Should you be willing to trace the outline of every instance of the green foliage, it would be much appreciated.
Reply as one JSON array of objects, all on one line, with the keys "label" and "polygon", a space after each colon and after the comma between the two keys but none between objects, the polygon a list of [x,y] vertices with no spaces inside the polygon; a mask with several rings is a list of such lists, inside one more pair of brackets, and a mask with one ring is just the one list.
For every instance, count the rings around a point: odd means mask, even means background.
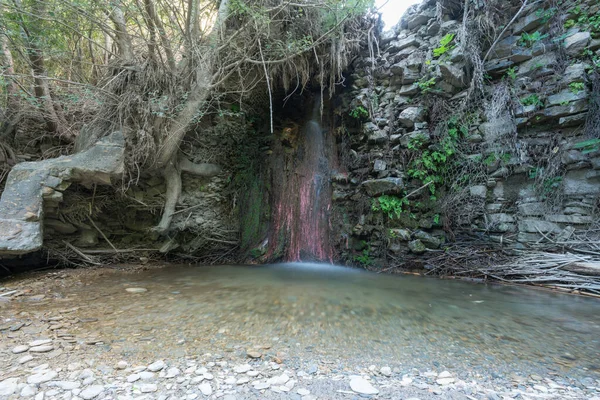
[{"label": "green foliage", "polygon": [[373,264],[374,260],[371,258],[369,249],[364,249],[360,255],[357,255],[353,257],[354,261],[360,263],[362,266],[367,267]]},{"label": "green foliage", "polygon": [[355,118],[353,119],[361,120],[365,119],[369,117],[369,113],[367,109],[364,107],[359,105],[353,109],[349,112],[350,117]]},{"label": "green foliage", "polygon": [[565,23],[565,28],[567,28],[567,22],[570,28],[576,25],[581,27],[582,29],[591,31],[596,33],[600,33],[600,14],[596,13],[592,15],[589,14],[587,10],[579,5],[568,11],[575,17],[572,19],[568,19]]},{"label": "green foliage", "polygon": [[400,198],[393,196],[384,195],[372,200],[372,207],[371,207],[373,211],[380,211],[387,215],[389,219],[393,219],[394,217],[399,218],[404,210],[402,208],[410,203],[406,198]]},{"label": "green foliage", "polygon": [[435,144],[421,151],[418,146],[414,142],[409,149],[420,151],[420,154],[409,163],[407,171],[407,175],[412,178],[421,180],[425,184],[429,184],[428,188],[432,197],[435,197],[438,187],[445,183],[445,179],[452,164],[459,140],[468,134],[468,129],[466,125],[459,124],[457,118],[452,118],[448,121],[446,134]]},{"label": "green foliage", "polygon": [[524,98],[520,99],[521,104],[525,106],[530,106],[532,105],[537,107],[543,105],[543,102],[542,102],[537,94],[532,94]]},{"label": "green foliage", "polygon": [[531,34],[524,32],[521,36],[520,40],[518,41],[519,45],[527,47],[531,47],[536,43],[548,37],[548,34],[542,34],[538,31],[535,32]]},{"label": "green foliage", "polygon": [[577,94],[585,89],[585,84],[581,82],[573,82],[569,84],[569,88],[572,93]]},{"label": "green foliage", "polygon": [[453,49],[454,49],[455,46],[450,46],[450,44],[454,39],[456,34],[452,33],[448,33],[440,40],[440,44],[438,48],[434,48],[433,53],[434,57],[440,57]]},{"label": "green foliage", "polygon": [[576,22],[576,21],[572,19],[569,19],[565,21],[564,26],[565,30],[567,30],[575,26]]},{"label": "green foliage", "polygon": [[439,225],[440,223],[440,218],[441,218],[440,214],[435,214],[433,218],[433,222],[435,225]]},{"label": "green foliage", "polygon": [[427,143],[428,139],[425,135],[421,134],[418,134],[410,139],[406,147],[410,150],[418,150],[423,147],[423,145]]},{"label": "green foliage", "polygon": [[591,139],[575,144],[573,147],[577,149],[581,149],[583,154],[587,154],[593,152],[599,151],[600,149],[600,139],[598,138],[593,138],[595,139]]},{"label": "green foliage", "polygon": [[426,78],[428,77],[422,77],[417,83],[417,85],[422,92],[424,94],[429,92],[432,91],[436,83],[436,81],[435,77],[433,77],[429,79]]},{"label": "green foliage", "polygon": [[541,19],[542,24],[545,24],[549,22],[557,13],[558,9],[555,7],[551,7],[545,10],[538,10],[536,13],[537,16],[542,18]]},{"label": "green foliage", "polygon": [[511,80],[515,80],[517,75],[516,74],[516,67],[511,67],[507,70],[506,74]]}]

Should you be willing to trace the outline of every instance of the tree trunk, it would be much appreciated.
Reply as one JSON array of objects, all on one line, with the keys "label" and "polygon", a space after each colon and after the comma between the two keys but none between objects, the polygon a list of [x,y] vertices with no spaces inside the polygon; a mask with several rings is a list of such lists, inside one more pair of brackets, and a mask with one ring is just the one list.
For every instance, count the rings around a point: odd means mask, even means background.
[{"label": "tree trunk", "polygon": [[[6,80],[6,86],[7,98],[6,111],[4,118],[2,129],[0,132],[0,141],[4,141],[10,144],[14,136],[19,117],[19,110],[18,87],[14,80],[14,76],[15,72],[14,67],[14,63],[11,51],[8,44],[8,39],[6,35],[0,35],[0,50],[3,54],[0,54],[0,62],[4,68],[2,72]],[[2,10],[0,6],[0,13]]]},{"label": "tree trunk", "polygon": [[120,7],[115,4],[110,12],[109,16],[115,26],[115,36],[117,43],[118,50],[121,57],[125,62],[130,62],[134,60],[132,45],[131,39],[127,31],[127,27],[125,17]]}]

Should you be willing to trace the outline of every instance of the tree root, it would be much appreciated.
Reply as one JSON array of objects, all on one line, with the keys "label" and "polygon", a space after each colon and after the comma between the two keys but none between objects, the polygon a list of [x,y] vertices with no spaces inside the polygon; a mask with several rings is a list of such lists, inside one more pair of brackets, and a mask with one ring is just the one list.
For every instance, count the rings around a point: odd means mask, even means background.
[{"label": "tree root", "polygon": [[173,218],[176,213],[175,209],[180,197],[182,188],[181,172],[186,172],[198,176],[211,177],[217,175],[222,171],[221,167],[215,164],[204,163],[200,164],[193,163],[184,157],[180,157],[177,166],[174,161],[168,162],[162,173],[166,183],[166,200],[161,220],[154,230],[163,235],[168,231]]}]

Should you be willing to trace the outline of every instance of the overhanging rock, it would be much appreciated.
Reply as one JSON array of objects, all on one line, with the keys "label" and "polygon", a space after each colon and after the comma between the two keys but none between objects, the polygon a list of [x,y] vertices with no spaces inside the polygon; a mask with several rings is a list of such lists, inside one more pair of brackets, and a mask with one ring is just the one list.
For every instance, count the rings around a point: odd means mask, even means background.
[{"label": "overhanging rock", "polygon": [[124,169],[124,138],[120,132],[116,132],[99,140],[94,146],[80,153],[37,162],[25,162],[17,164],[9,173],[5,188],[0,199],[0,256],[24,254],[39,250],[43,244],[44,200],[62,198],[61,192],[73,182],[107,185],[122,176]]}]

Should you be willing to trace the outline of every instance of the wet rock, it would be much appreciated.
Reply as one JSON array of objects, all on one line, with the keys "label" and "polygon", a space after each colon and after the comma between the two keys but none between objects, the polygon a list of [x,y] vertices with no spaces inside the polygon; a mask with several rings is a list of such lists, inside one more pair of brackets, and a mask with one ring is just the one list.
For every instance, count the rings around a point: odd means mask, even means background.
[{"label": "wet rock", "polygon": [[379,394],[379,390],[374,387],[371,383],[363,378],[358,376],[355,376],[350,378],[350,386],[353,391],[360,394],[371,395]]}]

